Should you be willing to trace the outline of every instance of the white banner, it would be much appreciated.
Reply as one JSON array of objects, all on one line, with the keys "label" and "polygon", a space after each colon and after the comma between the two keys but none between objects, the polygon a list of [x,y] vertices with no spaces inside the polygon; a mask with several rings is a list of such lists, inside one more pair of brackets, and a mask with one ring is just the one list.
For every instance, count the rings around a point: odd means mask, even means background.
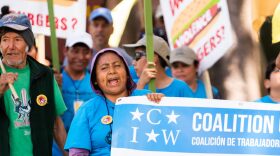
[{"label": "white banner", "polygon": [[187,45],[195,50],[196,53],[200,62],[199,73],[209,68],[229,50],[234,44],[234,36],[232,32],[226,0],[164,0],[160,0],[160,3],[164,17],[166,30],[167,32],[169,43],[171,49],[177,48],[183,45]]},{"label": "white banner", "polygon": [[211,156],[218,155],[245,156],[249,155],[253,156],[262,155],[280,155],[280,141],[279,137],[280,131],[280,104],[269,104],[261,103],[224,100],[181,98],[164,97],[159,104],[152,103],[144,96],[119,98],[115,108],[113,120],[112,149],[111,156],[153,156],[157,155],[164,156],[204,155]]},{"label": "white banner", "polygon": [[[86,31],[86,0],[54,0],[54,12],[56,27],[56,36],[62,38],[66,38],[70,33],[77,32]],[[42,34],[50,36],[50,24],[48,18],[48,9],[47,0],[0,0],[0,6],[6,5],[10,6],[10,10],[18,13],[22,13],[27,15],[31,21],[32,27],[33,32],[37,34]]]}]

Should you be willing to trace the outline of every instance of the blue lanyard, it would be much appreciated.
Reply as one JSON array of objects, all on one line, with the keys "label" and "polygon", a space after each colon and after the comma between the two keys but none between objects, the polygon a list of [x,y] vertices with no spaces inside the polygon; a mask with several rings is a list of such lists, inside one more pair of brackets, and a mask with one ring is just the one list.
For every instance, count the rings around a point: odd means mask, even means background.
[{"label": "blue lanyard", "polygon": [[[111,145],[112,135],[112,123],[110,123],[109,126],[110,126],[110,130],[107,134],[105,138],[105,141],[109,144]],[[104,95],[106,105],[107,113],[107,115],[111,116],[110,113],[107,100],[105,96]]]},{"label": "blue lanyard", "polygon": [[[64,72],[68,75],[68,76],[72,83],[74,88],[75,88],[75,97],[77,101],[79,98],[80,93],[79,90],[81,84],[83,80],[84,79],[80,80],[73,80],[70,75],[69,75],[67,71]],[[79,82],[77,86],[76,83],[76,82]]]}]

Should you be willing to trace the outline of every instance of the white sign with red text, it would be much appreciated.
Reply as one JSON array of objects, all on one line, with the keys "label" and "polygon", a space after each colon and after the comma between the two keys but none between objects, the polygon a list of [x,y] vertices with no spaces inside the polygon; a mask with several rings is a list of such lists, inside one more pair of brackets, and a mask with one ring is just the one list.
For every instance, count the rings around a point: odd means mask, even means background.
[{"label": "white sign with red text", "polygon": [[197,55],[200,62],[199,71],[200,73],[205,70],[209,68],[229,50],[234,44],[234,36],[232,32],[229,16],[227,4],[225,0],[160,0],[160,2],[165,21],[165,25],[168,37],[170,48],[173,49],[186,45],[194,49]]},{"label": "white sign with red text", "polygon": [[[82,31],[86,31],[86,0],[54,0],[54,11],[56,30],[56,36],[62,38],[66,38],[70,33]],[[32,27],[33,32],[37,34],[42,34],[50,36],[50,23],[48,17],[49,16],[48,11],[48,7],[47,0],[0,0],[0,6],[6,5],[10,6],[10,10],[18,13],[22,13],[27,15],[31,21]]]}]

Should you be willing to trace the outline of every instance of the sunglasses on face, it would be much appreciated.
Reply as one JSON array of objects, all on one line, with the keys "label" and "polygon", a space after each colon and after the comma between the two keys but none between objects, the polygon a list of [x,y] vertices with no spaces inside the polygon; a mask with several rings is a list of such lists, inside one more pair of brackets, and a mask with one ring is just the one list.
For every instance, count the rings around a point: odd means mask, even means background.
[{"label": "sunglasses on face", "polygon": [[141,59],[142,56],[146,56],[146,52],[144,51],[135,51],[135,58],[134,58],[137,62],[140,58]]}]

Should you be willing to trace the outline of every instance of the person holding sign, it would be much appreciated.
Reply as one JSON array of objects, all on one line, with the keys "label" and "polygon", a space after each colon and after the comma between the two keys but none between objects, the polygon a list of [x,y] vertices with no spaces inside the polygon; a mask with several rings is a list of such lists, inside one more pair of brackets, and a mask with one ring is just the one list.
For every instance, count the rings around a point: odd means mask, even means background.
[{"label": "person holding sign", "polygon": [[[138,41],[134,44],[124,44],[123,46],[131,53],[135,53],[134,66],[136,73],[139,78],[137,85],[138,89],[148,88],[147,85],[153,77],[154,79],[155,77],[156,92],[161,93],[167,96],[178,97],[191,97],[193,96],[192,92],[190,88],[187,84],[180,80],[174,78],[168,77],[165,72],[165,68],[170,65],[169,61],[169,57],[170,51],[168,45],[165,40],[160,37],[153,35],[153,41],[154,49],[155,53],[154,62],[147,62],[146,55],[146,38],[145,36]],[[149,66],[153,66],[150,69]]]},{"label": "person holding sign", "polygon": [[75,155],[100,155],[105,156],[110,155],[111,142],[113,118],[115,104],[117,99],[121,97],[147,95],[148,99],[158,103],[164,94],[151,93],[147,90],[135,90],[136,85],[131,78],[127,64],[119,50],[115,48],[106,48],[97,53],[92,61],[91,76],[90,80],[91,86],[97,95],[93,98],[82,105],[77,112],[71,124],[66,143],[65,149],[69,151],[70,156]]},{"label": "person holding sign", "polygon": [[266,69],[265,76],[264,85],[268,92],[268,95],[265,96],[255,101],[258,102],[268,103],[272,103],[276,104],[280,102],[280,81],[279,83],[280,76],[280,72],[279,68],[276,67],[275,61],[269,63]]},{"label": "person holding sign", "polygon": [[[192,49],[186,46],[181,47],[173,50],[171,53],[170,57],[171,69],[173,77],[177,78],[185,82],[189,85],[192,90],[193,94],[194,97],[199,98],[207,98],[205,87],[204,83],[200,80],[198,78],[198,70],[199,62],[195,53]],[[212,86],[213,97],[217,99],[218,98],[220,97],[217,88],[213,87]]]},{"label": "person holding sign", "polygon": [[31,57],[26,54],[34,44],[35,39],[32,30],[30,22],[26,15],[12,13],[4,16],[0,19],[0,45],[1,53],[3,58],[0,64],[5,64],[1,67],[0,86],[0,151],[0,155],[3,156],[52,156],[52,142],[53,136],[62,150],[63,148],[66,135],[62,120],[59,117],[66,109],[60,90],[54,77],[53,71],[48,67],[41,64]]}]

